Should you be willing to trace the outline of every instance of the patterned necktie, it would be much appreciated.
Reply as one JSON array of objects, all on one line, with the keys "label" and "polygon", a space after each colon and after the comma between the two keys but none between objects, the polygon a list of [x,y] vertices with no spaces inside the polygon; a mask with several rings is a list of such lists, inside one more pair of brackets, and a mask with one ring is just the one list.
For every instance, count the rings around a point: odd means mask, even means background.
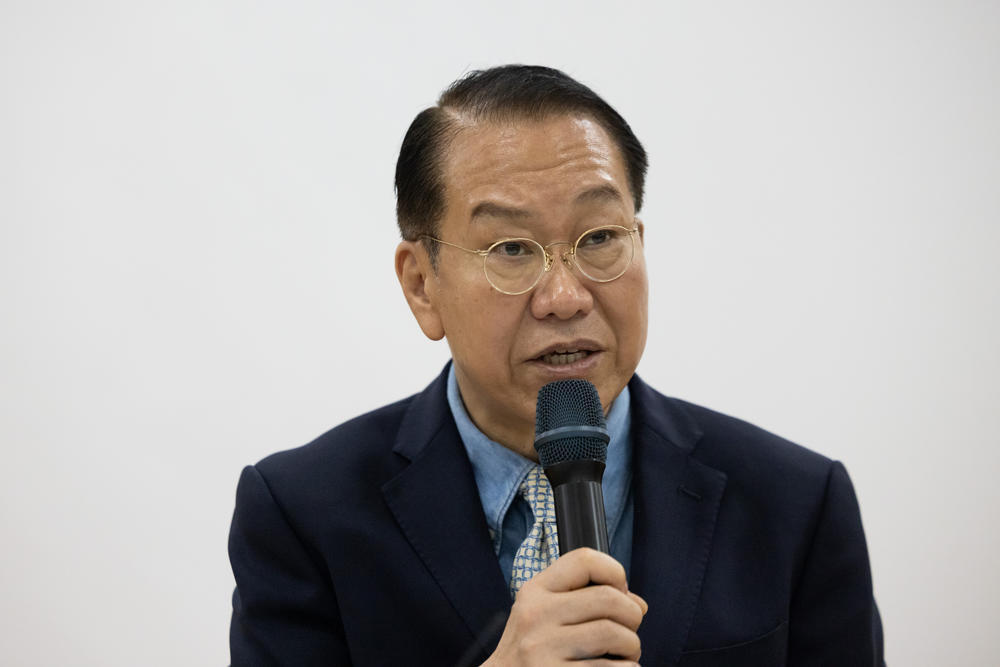
[{"label": "patterned necktie", "polygon": [[541,467],[536,465],[529,472],[520,486],[519,493],[528,503],[534,516],[534,522],[527,536],[520,546],[514,559],[510,584],[510,590],[513,598],[526,582],[557,559],[559,555],[556,519],[552,489]]}]

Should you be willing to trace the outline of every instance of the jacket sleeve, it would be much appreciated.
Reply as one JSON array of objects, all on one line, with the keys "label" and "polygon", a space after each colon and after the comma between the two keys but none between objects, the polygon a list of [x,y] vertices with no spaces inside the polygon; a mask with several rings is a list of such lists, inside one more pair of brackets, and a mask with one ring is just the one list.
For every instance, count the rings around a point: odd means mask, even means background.
[{"label": "jacket sleeve", "polygon": [[884,666],[882,628],[879,613],[873,597],[869,558],[857,500],[851,482],[843,465],[837,461],[832,467],[828,478],[825,498],[799,581],[793,593],[789,623],[788,664],[797,666],[834,665],[845,667]]},{"label": "jacket sleeve", "polygon": [[257,468],[249,466],[244,469],[238,485],[235,509],[229,539],[229,554],[236,582],[230,633],[232,667],[285,666],[305,667],[313,665],[336,666],[351,665],[333,588],[325,569],[296,533]]}]

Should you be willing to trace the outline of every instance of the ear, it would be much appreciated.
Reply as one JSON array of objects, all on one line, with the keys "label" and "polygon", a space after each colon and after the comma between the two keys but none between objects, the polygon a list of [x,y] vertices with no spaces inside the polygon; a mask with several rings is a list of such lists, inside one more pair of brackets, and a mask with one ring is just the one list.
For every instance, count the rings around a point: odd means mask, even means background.
[{"label": "ear", "polygon": [[398,245],[395,255],[395,270],[406,300],[423,333],[431,340],[440,340],[445,336],[442,322],[430,293],[433,287],[432,283],[436,278],[427,252],[419,241],[404,241]]},{"label": "ear", "polygon": [[638,232],[640,236],[640,240],[644,242],[644,223],[640,219],[636,218],[636,222],[638,227]]}]

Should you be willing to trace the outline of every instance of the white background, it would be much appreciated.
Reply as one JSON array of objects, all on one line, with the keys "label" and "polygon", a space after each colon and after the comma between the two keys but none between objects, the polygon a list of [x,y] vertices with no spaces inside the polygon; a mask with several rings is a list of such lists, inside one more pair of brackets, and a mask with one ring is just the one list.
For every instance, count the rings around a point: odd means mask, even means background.
[{"label": "white background", "polygon": [[0,650],[4,665],[225,665],[232,579],[225,550],[236,482],[242,465],[307,441],[340,421],[421,389],[448,359],[446,344],[424,340],[405,306],[391,266],[396,235],[392,178],[398,145],[412,117],[468,69],[510,62],[543,63],[563,69],[604,95],[631,122],[651,158],[644,215],[651,282],[651,332],[640,373],[658,389],[747,419],[846,463],[861,500],[891,664],[920,666],[996,664],[996,629],[1000,624],[998,400],[1000,396],[1000,5],[993,0],[798,2],[543,3],[370,3],[363,8],[334,2],[7,2],[0,7]]}]

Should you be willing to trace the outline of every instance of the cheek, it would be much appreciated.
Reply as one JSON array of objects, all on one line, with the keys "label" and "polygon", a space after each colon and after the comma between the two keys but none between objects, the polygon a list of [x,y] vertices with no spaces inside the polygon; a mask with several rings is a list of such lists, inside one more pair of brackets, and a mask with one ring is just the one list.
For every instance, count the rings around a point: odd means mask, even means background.
[{"label": "cheek", "polygon": [[[491,294],[468,294],[462,297],[446,301],[441,310],[445,335],[455,357],[464,360],[481,369],[506,365],[515,342],[520,320],[520,313],[516,304],[498,300]],[[501,371],[495,369],[488,374],[495,375]]]},{"label": "cheek", "polygon": [[615,308],[614,325],[617,329],[618,342],[624,363],[637,364],[645,346],[648,324],[648,289],[644,267],[638,267],[644,270],[637,271],[635,277],[622,286],[626,289],[619,299],[615,300],[613,306]]}]

